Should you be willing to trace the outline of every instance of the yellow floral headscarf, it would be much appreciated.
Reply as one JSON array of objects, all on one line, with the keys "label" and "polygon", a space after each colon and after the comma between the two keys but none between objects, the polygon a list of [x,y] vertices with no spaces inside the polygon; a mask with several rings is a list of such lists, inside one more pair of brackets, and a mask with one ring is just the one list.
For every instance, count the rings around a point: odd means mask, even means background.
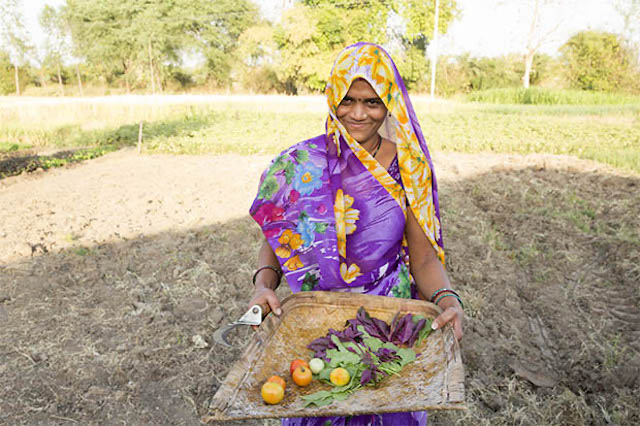
[{"label": "yellow floral headscarf", "polygon": [[[326,128],[328,137],[335,143],[339,157],[340,153],[339,137],[343,137],[349,147],[362,163],[398,203],[405,210],[405,196],[412,211],[443,264],[444,259],[435,176],[426,144],[403,82],[390,56],[378,45],[367,43],[358,43],[344,49],[336,59],[325,90],[329,109]],[[404,190],[370,154],[356,141],[349,134],[337,118],[336,113],[338,106],[347,93],[352,83],[359,78],[366,80],[373,88],[384,103],[388,111],[388,116],[380,131],[388,139],[396,144],[398,160]],[[349,229],[348,216],[344,212],[349,210],[348,197],[338,194],[335,201],[336,225],[339,252],[344,256],[347,230]]]}]

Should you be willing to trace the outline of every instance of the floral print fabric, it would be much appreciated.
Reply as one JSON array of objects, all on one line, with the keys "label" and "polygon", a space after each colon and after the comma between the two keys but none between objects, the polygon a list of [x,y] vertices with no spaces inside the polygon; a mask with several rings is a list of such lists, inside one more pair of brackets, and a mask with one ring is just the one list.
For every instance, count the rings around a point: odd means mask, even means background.
[{"label": "floral print fabric", "polygon": [[[326,134],[292,146],[275,158],[262,176],[257,197],[251,209],[252,216],[261,227],[280,263],[290,288],[295,292],[303,290],[352,291],[375,294],[412,296],[416,291],[406,286],[411,282],[401,257],[405,220],[404,211],[364,167],[343,141],[343,155],[339,159],[335,154],[336,148],[327,142]],[[334,191],[333,182],[348,182]],[[391,290],[400,285],[404,290]],[[402,191],[402,186],[390,177]]]},{"label": "floral print fabric", "polygon": [[[359,43],[347,48],[338,56],[325,91],[329,109],[325,134],[297,144],[278,155],[262,175],[257,196],[250,211],[273,249],[293,292],[315,290],[356,292],[396,297],[417,298],[417,290],[404,259],[406,248],[404,235],[407,207],[411,209],[440,259],[444,263],[436,181],[426,144],[405,87],[389,55],[379,46],[367,43]],[[381,129],[382,135],[396,144],[397,155],[388,171],[351,137],[336,116],[337,108],[354,80],[359,78],[366,79],[385,104],[389,113]],[[378,424],[426,424],[426,412],[353,417],[351,421]],[[283,424],[318,424],[319,419],[283,419]],[[345,424],[345,418],[325,418],[322,424]]]}]

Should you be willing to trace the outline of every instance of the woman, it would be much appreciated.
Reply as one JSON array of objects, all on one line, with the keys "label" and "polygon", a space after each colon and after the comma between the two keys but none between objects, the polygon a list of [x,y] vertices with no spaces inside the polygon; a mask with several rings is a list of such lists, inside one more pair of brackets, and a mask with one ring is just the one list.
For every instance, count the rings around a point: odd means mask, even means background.
[{"label": "woman", "polygon": [[[452,321],[456,338],[461,339],[463,314],[460,298],[451,288],[445,271],[436,182],[426,144],[403,82],[390,56],[379,46],[368,43],[358,43],[343,50],[336,60],[325,91],[329,109],[325,134],[295,145],[277,156],[262,176],[258,195],[251,208],[251,214],[263,230],[265,241],[259,252],[257,270],[254,276],[255,292],[250,304],[260,304],[280,316],[280,303],[274,292],[284,272],[292,292],[314,290],[355,292],[409,298],[421,297],[437,303],[445,311],[432,322],[434,329]],[[426,412],[351,417],[348,424],[426,424]],[[283,419],[283,424],[298,425],[345,424],[345,418]]]}]

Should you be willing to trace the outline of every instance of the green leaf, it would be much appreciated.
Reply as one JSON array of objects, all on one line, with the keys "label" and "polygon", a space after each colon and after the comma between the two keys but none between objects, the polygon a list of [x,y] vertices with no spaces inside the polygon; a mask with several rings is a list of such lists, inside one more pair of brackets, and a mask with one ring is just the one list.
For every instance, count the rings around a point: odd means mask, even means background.
[{"label": "green leaf", "polygon": [[397,355],[401,357],[400,363],[402,367],[416,360],[416,352],[409,348],[402,348],[397,351]]},{"label": "green leaf", "polygon": [[334,394],[333,395],[333,399],[337,401],[340,401],[345,400],[350,396],[350,392],[342,392]]},{"label": "green leaf", "polygon": [[381,347],[386,348],[397,352],[399,349],[399,347],[394,344],[390,342],[384,342],[383,346]]},{"label": "green leaf", "polygon": [[330,366],[334,368],[340,366],[344,366],[350,364],[355,364],[360,362],[360,357],[356,354],[349,351],[341,351],[334,349],[330,349],[326,351],[326,356],[331,359]]},{"label": "green leaf", "polygon": [[419,347],[423,342],[430,334],[432,331],[431,327],[432,321],[431,319],[427,319],[425,325],[421,330],[419,333],[415,343],[414,342],[414,347]]},{"label": "green leaf", "polygon": [[275,159],[273,164],[270,170],[269,171],[270,174],[274,174],[276,172],[285,168],[287,163],[285,160],[286,156],[282,155],[280,155]]},{"label": "green leaf", "polygon": [[326,230],[328,227],[328,223],[324,222],[322,223],[316,223],[315,226],[315,230],[317,233],[324,234]]},{"label": "green leaf", "polygon": [[318,375],[319,379],[322,380],[330,381],[330,374],[332,370],[333,369],[329,367],[325,367]]},{"label": "green leaf", "polygon": [[288,162],[284,168],[285,172],[285,176],[287,184],[291,184],[292,181],[295,174],[294,166],[293,162]]},{"label": "green leaf", "polygon": [[352,349],[356,351],[355,353],[363,353],[363,348],[359,347],[361,346],[354,342],[344,342],[343,344],[346,349]]},{"label": "green leaf", "polygon": [[322,390],[309,395],[301,396],[301,397],[305,402],[304,407],[314,404],[319,407],[325,406],[330,404],[333,400],[333,395],[330,391]]},{"label": "green leaf", "polygon": [[339,393],[343,393],[349,391],[350,388],[348,384],[343,386],[338,386],[334,387],[331,391],[332,395],[338,394]]},{"label": "green leaf", "polygon": [[309,395],[302,396],[300,397],[304,400],[309,400],[320,399],[332,396],[332,392],[324,390],[321,390]]},{"label": "green leaf", "polygon": [[271,176],[267,176],[262,183],[259,190],[258,198],[262,199],[266,199],[268,200],[278,191],[279,187],[278,183],[275,177]]},{"label": "green leaf", "polygon": [[385,342],[384,342],[378,338],[372,337],[368,338],[364,338],[363,340],[364,344],[368,346],[372,352],[376,352],[381,348],[383,347]]},{"label": "green leaf", "polygon": [[309,156],[308,151],[299,149],[296,152],[296,160],[298,164],[301,164],[309,160]]},{"label": "green leaf", "polygon": [[356,328],[358,331],[362,333],[363,337],[363,339],[372,337],[366,330],[363,325],[357,325]]}]

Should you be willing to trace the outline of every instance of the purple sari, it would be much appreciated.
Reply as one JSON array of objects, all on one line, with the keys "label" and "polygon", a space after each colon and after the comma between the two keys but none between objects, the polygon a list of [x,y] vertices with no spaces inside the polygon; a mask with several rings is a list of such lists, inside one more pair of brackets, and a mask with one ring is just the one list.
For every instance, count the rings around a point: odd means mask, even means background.
[{"label": "purple sari", "polygon": [[[407,208],[411,208],[438,255],[443,259],[436,185],[429,154],[402,81],[390,57],[378,46],[360,43],[345,49],[338,59],[326,90],[330,109],[326,134],[299,143],[279,154],[262,175],[258,195],[251,208],[251,215],[260,226],[275,254],[293,292],[314,290],[354,292],[405,298],[417,298],[418,292],[405,262],[406,246],[404,238]],[[335,109],[355,78],[365,78],[387,105],[389,116],[384,123],[385,137],[396,143],[398,155],[387,171],[351,138],[335,116]],[[349,417],[283,419],[282,425],[425,425],[427,418],[426,412],[378,414]]]}]

